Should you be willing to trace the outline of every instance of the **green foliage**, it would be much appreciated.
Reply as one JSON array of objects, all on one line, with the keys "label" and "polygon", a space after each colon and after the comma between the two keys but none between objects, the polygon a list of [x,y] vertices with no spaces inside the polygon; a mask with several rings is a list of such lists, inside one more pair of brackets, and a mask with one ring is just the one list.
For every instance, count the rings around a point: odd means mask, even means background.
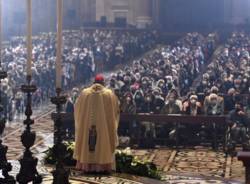
[{"label": "green foliage", "polygon": [[[118,150],[116,153],[116,171],[119,173],[124,173],[141,176],[157,179],[161,180],[161,176],[155,164],[151,162],[147,161],[142,161],[140,160],[136,157],[132,155],[129,148],[126,149],[122,151]],[[74,142],[66,142],[67,149],[67,153],[64,159],[64,164],[67,166],[75,166],[77,162],[73,159],[74,147]],[[53,148],[49,148],[45,153],[46,153],[46,155],[44,159],[45,163],[45,164],[49,164],[54,165],[56,162],[56,156],[54,152]]]},{"label": "green foliage", "polygon": [[[74,142],[65,142],[64,144],[66,145],[67,149],[66,154],[63,160],[64,164],[68,166],[75,166],[76,164],[76,160],[73,159],[74,147]],[[56,164],[56,157],[55,152],[53,147],[51,148],[50,148],[44,152],[46,155],[44,159],[45,164],[49,164],[53,165]]]},{"label": "green foliage", "polygon": [[136,159],[138,158],[133,156],[122,152],[117,152],[116,155],[116,171],[122,173],[127,173],[129,174],[143,176],[156,179],[161,179],[161,176],[155,164],[151,162],[147,161],[143,161]]}]

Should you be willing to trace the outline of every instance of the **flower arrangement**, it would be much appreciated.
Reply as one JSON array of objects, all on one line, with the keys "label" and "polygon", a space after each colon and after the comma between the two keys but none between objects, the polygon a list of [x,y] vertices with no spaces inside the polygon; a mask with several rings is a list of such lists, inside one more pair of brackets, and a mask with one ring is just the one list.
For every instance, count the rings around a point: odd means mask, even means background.
[{"label": "flower arrangement", "polygon": [[139,160],[137,157],[132,155],[132,152],[129,147],[124,150],[117,150],[116,153],[116,171],[120,173],[126,173],[141,176],[143,176],[156,179],[161,179],[161,176],[155,164],[151,162],[146,160],[146,161]]},{"label": "flower arrangement", "polygon": [[[115,154],[116,160],[116,171],[119,173],[124,173],[141,176],[157,179],[161,180],[161,176],[160,173],[155,164],[149,161],[144,161],[140,160],[135,156],[132,155],[132,152],[130,148],[127,148],[123,150],[117,150]],[[64,159],[64,163],[66,166],[73,167],[76,165],[76,160],[73,159],[74,148],[75,144],[74,142],[65,142],[65,143],[67,147],[67,153]],[[53,148],[49,148],[45,153],[46,155],[44,159],[45,164],[49,164],[54,165],[56,162],[55,156]]]}]

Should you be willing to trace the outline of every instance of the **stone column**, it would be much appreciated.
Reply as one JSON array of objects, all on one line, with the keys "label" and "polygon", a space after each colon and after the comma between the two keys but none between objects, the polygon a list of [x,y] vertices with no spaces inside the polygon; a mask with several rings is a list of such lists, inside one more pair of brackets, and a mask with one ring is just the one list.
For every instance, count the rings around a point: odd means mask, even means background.
[{"label": "stone column", "polygon": [[90,7],[88,11],[88,17],[91,19],[89,21],[91,22],[95,22],[96,20],[96,0],[88,0],[88,4],[90,4]]},{"label": "stone column", "polygon": [[101,17],[104,16],[105,16],[105,1],[107,0],[96,0],[96,21],[100,21]]},{"label": "stone column", "polygon": [[241,24],[246,23],[246,21],[248,14],[249,10],[248,12],[248,1],[240,0],[232,0],[232,15],[233,13],[232,20],[233,24]]},{"label": "stone column", "polygon": [[[250,11],[248,11],[246,11],[247,15],[246,16],[246,22],[248,25],[249,27],[250,21]],[[250,6],[250,1],[247,1],[246,9],[247,8],[249,10]]]},{"label": "stone column", "polygon": [[159,26],[160,14],[160,0],[152,0],[152,17],[153,25]]},{"label": "stone column", "polygon": [[145,28],[150,25],[152,24],[152,0],[135,0],[135,10],[137,17],[136,15],[136,19],[137,27],[140,28]]}]

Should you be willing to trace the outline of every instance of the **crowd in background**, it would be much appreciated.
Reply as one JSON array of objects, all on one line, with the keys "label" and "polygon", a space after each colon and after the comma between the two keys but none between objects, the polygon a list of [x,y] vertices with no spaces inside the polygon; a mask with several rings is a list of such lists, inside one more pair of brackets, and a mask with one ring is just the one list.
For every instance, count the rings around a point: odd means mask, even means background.
[{"label": "crowd in background", "polygon": [[[162,46],[147,54],[139,60],[135,60],[131,66],[127,65],[123,69],[111,74],[106,82],[107,86],[116,93],[120,101],[121,112],[124,113],[175,114],[200,115],[221,115],[228,114],[228,121],[231,125],[232,131],[231,135],[234,140],[238,140],[240,136],[244,143],[250,138],[247,135],[248,119],[250,115],[249,106],[250,102],[249,93],[249,62],[248,43],[249,37],[241,33],[234,33],[225,46],[219,47],[212,58],[211,63],[209,59],[215,51],[218,38],[216,34],[210,34],[206,37],[196,33],[189,33],[172,45]],[[140,122],[140,126],[145,137],[149,132],[152,137],[157,137],[157,129],[154,123],[148,122]],[[120,135],[126,135],[130,134],[128,124],[121,122],[120,127]],[[79,91],[75,88],[73,91],[72,102],[75,100]],[[202,74],[200,84],[196,85],[193,81]],[[167,131],[170,137],[174,129],[163,129],[165,135]],[[245,103],[242,97],[243,92],[246,94],[247,99]],[[241,94],[240,99],[236,95]],[[195,127],[185,127],[193,129]]]},{"label": "crowd in background", "polygon": [[[139,60],[134,61],[131,67],[128,66],[116,73],[112,73],[110,77],[108,87],[115,91],[121,102],[121,112],[131,113],[128,109],[134,109],[134,113],[163,113],[163,111],[167,111],[166,105],[171,104],[173,100],[176,101],[180,111],[182,111],[182,102],[188,95],[194,81],[206,64],[216,45],[216,34],[211,34],[204,38],[201,34],[195,33],[189,33],[183,38],[179,40],[172,46],[163,46],[155,50]],[[129,108],[130,105],[134,106],[136,108]]]},{"label": "crowd in background", "polygon": [[[203,93],[208,94],[210,93],[209,89],[213,86],[218,87],[218,93],[224,94],[225,102],[225,111],[228,112],[234,108],[235,101],[241,100],[246,106],[248,99],[248,95],[250,91],[250,64],[249,60],[250,42],[250,36],[244,33],[240,32],[236,32],[228,39],[227,43],[220,48],[218,53],[214,56],[213,60],[209,65],[206,71],[203,75],[202,80],[200,84],[197,89],[198,93]],[[246,98],[242,100],[239,96],[244,96],[244,94]]]},{"label": "crowd in background", "polygon": [[[249,60],[250,36],[244,33],[233,33],[226,44],[217,48],[218,36],[215,32],[204,36],[196,32],[187,34],[171,45],[156,46],[160,37],[156,31],[80,30],[76,31],[64,31],[63,40],[64,45],[62,57],[63,63],[63,75],[62,86],[65,91],[73,89],[69,95],[66,107],[66,112],[73,112],[73,105],[80,91],[76,86],[87,84],[95,73],[102,73],[113,69],[117,66],[124,69],[117,69],[107,77],[106,85],[115,92],[120,102],[121,113],[179,114],[196,115],[202,114],[209,115],[223,115],[229,113],[229,121],[232,122],[233,138],[243,134],[243,139],[246,140],[246,132],[247,116],[250,117],[250,100],[249,96],[250,76],[250,64]],[[25,101],[24,95],[20,90],[20,85],[25,83],[26,50],[25,39],[19,37],[12,40],[9,46],[4,49],[2,55],[2,66],[8,73],[8,78],[2,81],[2,101],[5,107],[5,115],[11,121],[15,114],[23,112]],[[33,38],[33,52],[32,83],[35,83],[38,89],[33,96],[33,105],[38,106],[55,94],[55,71],[56,37],[54,33],[45,33]],[[151,132],[152,136],[156,136],[157,132],[154,124],[149,122],[140,123],[144,129],[144,133]],[[196,83],[200,77],[202,82]],[[143,54],[140,59],[134,59]],[[126,135],[126,131],[119,133]],[[129,59],[134,62],[128,63]]]},{"label": "crowd in background", "polygon": [[[111,69],[147,51],[154,47],[157,42],[158,33],[154,31],[144,31],[108,30],[79,30],[75,31],[65,31],[63,34],[63,45],[62,62],[63,60],[62,85],[64,90],[68,90],[75,86],[87,83],[93,75],[94,73],[101,72]],[[20,37],[16,38],[13,38],[10,43],[2,52],[2,68],[8,72],[8,78],[2,82],[2,93],[4,106],[6,106],[5,111],[5,115],[10,120],[12,120],[14,115],[24,111],[25,98],[23,94],[20,90],[21,85],[26,83],[26,42],[25,37]],[[38,106],[55,94],[55,67],[56,45],[56,35],[53,33],[43,33],[33,38],[33,52],[32,83],[35,83],[38,88],[33,97],[33,102],[34,106]]]}]

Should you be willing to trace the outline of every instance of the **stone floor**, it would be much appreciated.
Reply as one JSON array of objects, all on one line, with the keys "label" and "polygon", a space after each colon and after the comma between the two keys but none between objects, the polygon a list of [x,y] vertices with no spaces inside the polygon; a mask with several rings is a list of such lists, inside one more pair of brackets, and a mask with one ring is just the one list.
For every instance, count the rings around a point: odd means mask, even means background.
[{"label": "stone floor", "polygon": [[[70,182],[72,184],[212,184],[210,183],[217,184],[243,184],[243,182],[231,180],[223,179],[219,177],[203,176],[193,175],[182,173],[177,173],[169,172],[164,174],[163,177],[162,181],[154,180],[153,180],[146,178],[141,177],[122,174],[114,174],[110,176],[105,176],[97,175],[99,176],[83,175],[79,172],[72,169],[71,171]],[[38,168],[37,166],[39,172],[43,177],[43,184],[51,184],[53,179],[50,173],[52,169],[52,168],[39,165]],[[18,161],[11,161],[12,166],[13,164],[13,169],[11,173],[10,174],[15,176],[18,172],[20,168]]]},{"label": "stone floor", "polygon": [[[177,151],[173,149],[162,148],[151,150],[132,150],[132,154],[143,160],[149,160],[154,162],[162,172],[165,180],[166,181],[158,182],[143,178],[115,175],[108,177],[85,176],[76,172],[72,172],[71,178],[73,183],[111,184],[134,184],[151,183],[149,184],[158,183],[188,183],[192,184],[207,183],[243,183],[244,179],[244,169],[242,163],[238,161],[236,157],[225,156],[224,152],[218,151],[216,152],[208,148],[200,147],[195,147],[191,149],[184,149]],[[51,112],[53,111],[54,105],[42,107],[42,110],[38,110],[34,111],[35,124],[31,126],[33,130],[36,131],[37,137],[35,144],[32,148],[33,153],[38,157],[40,161],[38,166],[39,170],[44,176],[44,183],[51,183],[50,168],[44,167],[42,160],[44,156],[44,151],[49,147],[53,145],[53,122],[51,119]],[[19,163],[16,161],[23,155],[23,147],[20,141],[20,136],[23,131],[23,126],[21,118],[20,120],[15,122],[9,123],[6,127],[3,139],[4,144],[8,145],[9,149],[7,154],[9,160],[13,160],[13,168],[12,175],[15,175],[19,170]]]}]

